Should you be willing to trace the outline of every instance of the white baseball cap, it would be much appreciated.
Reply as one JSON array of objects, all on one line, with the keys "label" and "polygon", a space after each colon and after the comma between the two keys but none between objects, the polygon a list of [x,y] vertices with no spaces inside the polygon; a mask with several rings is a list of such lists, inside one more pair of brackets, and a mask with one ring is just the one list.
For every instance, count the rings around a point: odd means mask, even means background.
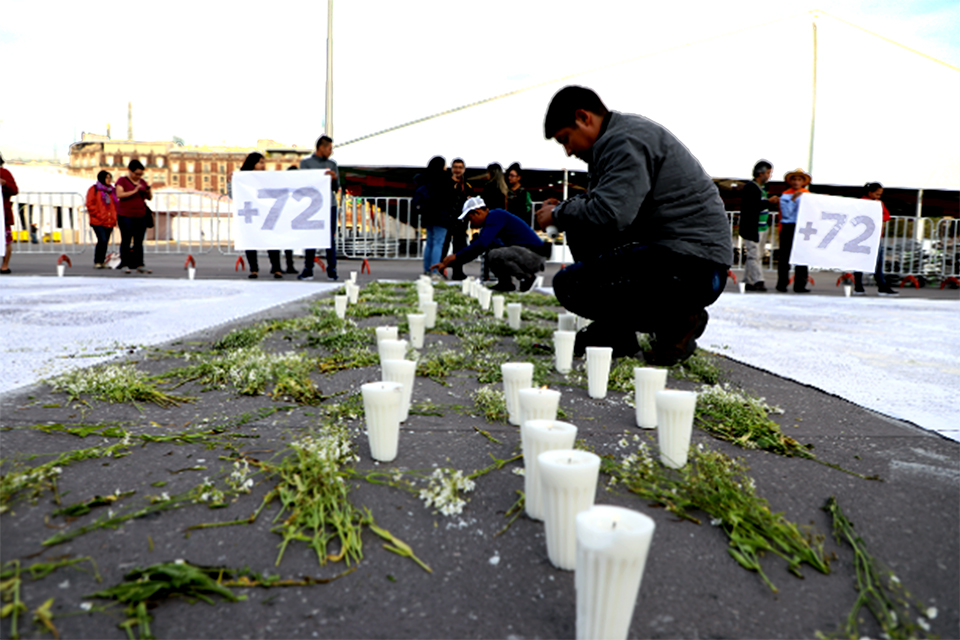
[{"label": "white baseball cap", "polygon": [[482,198],[478,196],[469,198],[464,204],[461,215],[459,216],[458,220],[462,220],[472,211],[476,209],[483,208],[487,206]]}]

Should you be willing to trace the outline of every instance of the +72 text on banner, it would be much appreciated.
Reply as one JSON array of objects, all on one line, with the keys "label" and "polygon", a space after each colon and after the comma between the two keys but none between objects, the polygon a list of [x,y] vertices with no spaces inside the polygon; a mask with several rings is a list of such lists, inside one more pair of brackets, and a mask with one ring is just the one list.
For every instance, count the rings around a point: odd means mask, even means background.
[{"label": "+72 text on banner", "polygon": [[877,201],[804,193],[800,200],[794,240],[789,260],[793,264],[851,271],[874,272],[882,230],[882,204]]},{"label": "+72 text on banner", "polygon": [[331,178],[322,171],[303,170],[286,172],[251,171],[234,173],[232,180],[232,227],[235,250],[291,249],[325,249],[331,247],[331,208],[336,206],[331,193]]}]

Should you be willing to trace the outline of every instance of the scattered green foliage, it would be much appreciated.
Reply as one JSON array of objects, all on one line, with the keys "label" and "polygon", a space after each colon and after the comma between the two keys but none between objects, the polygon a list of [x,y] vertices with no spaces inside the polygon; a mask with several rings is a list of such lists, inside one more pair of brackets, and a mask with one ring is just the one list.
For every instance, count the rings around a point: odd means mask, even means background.
[{"label": "scattered green foliage", "polygon": [[103,496],[96,495],[90,499],[72,504],[58,509],[51,513],[51,517],[61,516],[70,517],[77,517],[88,514],[96,507],[112,505],[121,498],[133,495],[135,491],[122,492],[118,489],[114,494],[110,494]]},{"label": "scattered green foliage", "polygon": [[677,364],[670,368],[670,373],[673,378],[680,380],[687,380],[712,385],[717,384],[721,379],[721,372],[716,363],[716,356],[697,348],[692,356],[685,361]]},{"label": "scattered green foliage", "polygon": [[[772,512],[766,500],[757,495],[754,482],[747,473],[748,469],[743,462],[699,446],[691,450],[690,461],[683,469],[675,470],[664,467],[654,458],[645,442],[639,442],[637,450],[618,461],[609,456],[602,458],[602,470],[611,476],[609,484],[611,488],[619,486],[659,505],[678,516],[699,524],[699,520],[690,511],[699,510],[711,515],[711,524],[720,527],[729,538],[728,552],[743,567],[758,573],[772,591],[778,590],[764,573],[759,559],[766,551],[778,555],[787,561],[789,571],[801,578],[800,565],[805,563],[822,573],[829,573],[829,566],[822,549],[823,536],[801,531],[797,525],[786,520],[782,514]],[[624,438],[620,443],[621,447],[629,447],[628,441]]]},{"label": "scattered green foliage", "polygon": [[22,584],[22,580],[19,560],[13,560],[3,566],[11,566],[10,570],[5,570],[3,576],[0,580],[0,601],[3,605],[0,609],[0,619],[11,617],[10,637],[16,639],[20,637],[18,626],[19,616],[27,612],[28,608],[21,600],[20,588]]},{"label": "scattered green foliage", "polygon": [[249,348],[257,345],[275,328],[268,323],[261,322],[251,325],[235,329],[231,331],[216,342],[213,346],[214,351],[230,351],[243,348]]},{"label": "scattered green foliage", "polygon": [[48,380],[53,390],[65,392],[72,401],[82,401],[81,396],[88,395],[105,402],[114,403],[127,403],[150,402],[165,408],[176,406],[185,402],[192,402],[192,398],[172,395],[160,390],[142,373],[131,364],[110,364],[84,369],[77,369]]},{"label": "scattered green foliage", "polygon": [[489,422],[508,423],[508,413],[504,393],[500,390],[489,386],[485,386],[478,389],[471,394],[475,405],[477,409],[485,418]]},{"label": "scattered green foliage", "polygon": [[[832,518],[834,535],[838,543],[846,542],[853,548],[856,573],[856,589],[858,596],[842,627],[834,634],[827,635],[817,632],[817,638],[846,638],[856,640],[866,635],[859,630],[861,612],[865,609],[872,613],[881,630],[881,637],[896,640],[936,637],[930,635],[931,628],[928,621],[937,616],[937,608],[927,607],[918,602],[910,603],[912,597],[892,571],[884,567],[868,552],[866,543],[854,530],[854,525],[844,514],[835,498],[830,496],[823,508]],[[918,613],[915,622],[911,621],[912,608]]]}]

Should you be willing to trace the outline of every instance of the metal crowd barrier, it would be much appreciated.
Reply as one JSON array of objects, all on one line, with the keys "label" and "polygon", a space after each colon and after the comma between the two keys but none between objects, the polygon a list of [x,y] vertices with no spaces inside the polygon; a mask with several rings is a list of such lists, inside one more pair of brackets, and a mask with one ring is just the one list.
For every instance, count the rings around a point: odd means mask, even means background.
[{"label": "metal crowd barrier", "polygon": [[[155,192],[151,200],[146,202],[154,212],[154,227],[147,230],[144,242],[144,252],[152,254],[207,254],[218,244],[221,217],[220,204],[220,195],[203,192]],[[229,211],[223,215],[229,216]]]},{"label": "metal crowd barrier", "polygon": [[884,226],[884,234],[882,240],[884,251],[884,261],[883,270],[884,274],[902,278],[909,276],[930,278],[936,276],[935,266],[931,258],[935,232],[933,221],[928,218],[902,217],[892,217]]},{"label": "metal crowd barrier", "polygon": [[932,257],[937,269],[940,279],[945,279],[951,277],[960,278],[960,219],[952,218],[944,218],[939,221],[936,231]]},{"label": "metal crowd barrier", "polygon": [[93,235],[89,228],[84,197],[77,193],[22,192],[11,199],[15,220],[12,228],[13,244],[13,251],[19,253],[57,253],[74,255],[82,253],[86,248],[88,234]]}]

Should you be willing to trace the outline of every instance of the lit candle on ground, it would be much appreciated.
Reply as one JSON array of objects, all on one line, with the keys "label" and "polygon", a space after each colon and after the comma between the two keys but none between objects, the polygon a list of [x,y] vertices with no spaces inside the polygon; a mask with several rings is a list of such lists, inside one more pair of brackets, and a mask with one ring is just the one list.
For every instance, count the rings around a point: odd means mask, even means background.
[{"label": "lit candle on ground", "polygon": [[461,283],[461,293],[464,295],[469,295],[471,289],[472,283],[472,278],[465,278]]},{"label": "lit candle on ground", "polygon": [[741,294],[745,294],[746,288],[746,283],[744,282],[740,282],[739,284],[738,282],[739,293]]},{"label": "lit candle on ground", "polygon": [[399,359],[395,360],[386,360],[381,362],[382,368],[382,380],[385,382],[400,382],[403,386],[403,394],[401,402],[399,422],[404,422],[408,419],[413,389],[415,382],[416,367],[418,363],[408,360]]},{"label": "lit candle on ground", "polygon": [[518,391],[519,416],[521,425],[528,420],[556,420],[561,395],[560,391],[542,388],[525,388]]},{"label": "lit candle on ground", "polygon": [[357,277],[358,273],[355,271],[351,271],[350,274],[350,280],[353,284],[357,282]]},{"label": "lit candle on ground", "polygon": [[537,461],[540,453],[551,450],[573,448],[578,428],[569,423],[552,420],[529,420],[520,426],[523,456],[525,468],[524,480],[525,490],[525,509],[528,516],[536,520],[543,520],[542,491]]},{"label": "lit candle on ground", "polygon": [[407,314],[410,334],[410,344],[415,349],[422,349],[424,345],[425,327],[425,322],[426,318],[424,314]]},{"label": "lit candle on ground", "polygon": [[403,385],[398,382],[371,382],[361,386],[371,456],[376,460],[383,462],[390,462],[396,458],[398,449],[400,411],[403,394]]},{"label": "lit candle on ground", "polygon": [[591,398],[599,399],[606,398],[612,355],[612,347],[586,347],[586,353],[588,380],[588,393]]},{"label": "lit candle on ground", "polygon": [[554,339],[555,357],[555,367],[558,372],[566,374],[570,372],[572,368],[573,353],[576,333],[573,331],[556,331],[553,335]]},{"label": "lit candle on ground", "polygon": [[359,290],[360,290],[359,286],[349,281],[346,285],[346,292],[348,296],[350,304],[357,304],[358,300]]},{"label": "lit candle on ground", "polygon": [[507,305],[508,324],[510,328],[516,330],[520,329],[521,323],[522,303],[511,303]]},{"label": "lit candle on ground", "polygon": [[636,422],[638,427],[649,429],[655,428],[657,424],[656,392],[664,390],[667,377],[667,369],[663,369],[647,367],[634,367],[635,400]]},{"label": "lit candle on ground", "polygon": [[492,303],[493,315],[496,320],[502,320],[504,315],[505,300],[504,296],[500,295],[492,295],[491,298]]},{"label": "lit candle on ground", "polygon": [[636,511],[608,505],[596,505],[576,515],[576,562],[575,585],[577,601],[576,636],[579,640],[587,640],[598,638],[622,640],[627,638],[655,526],[651,518]]},{"label": "lit candle on ground", "polygon": [[492,296],[492,290],[485,288],[480,289],[480,294],[478,300],[483,311],[487,311],[490,309],[490,305]]},{"label": "lit candle on ground", "polygon": [[346,311],[348,299],[348,295],[335,295],[334,299],[335,303],[335,312],[338,318],[344,319]]},{"label": "lit candle on ground", "polygon": [[531,387],[534,369],[534,365],[530,363],[503,363],[501,367],[505,399],[509,417],[509,422],[514,425],[520,426],[520,410],[518,394],[519,390]]},{"label": "lit candle on ground", "polygon": [[396,340],[398,337],[398,329],[394,326],[382,326],[375,329],[376,334],[377,346],[382,340],[389,339]]},{"label": "lit candle on ground", "polygon": [[381,363],[390,360],[400,360],[405,359],[407,351],[408,344],[406,340],[385,339],[380,341],[378,348]]},{"label": "lit candle on ground", "polygon": [[852,289],[852,285],[848,284],[843,284],[844,290],[844,296],[847,297],[851,297]]},{"label": "lit candle on ground", "polygon": [[425,329],[431,329],[435,328],[436,324],[438,303],[433,301],[425,301],[420,303],[420,309],[423,313],[425,317]]},{"label": "lit candle on ground", "polygon": [[187,268],[188,274],[188,279],[190,280],[195,280],[196,268],[191,266]]},{"label": "lit candle on ground", "polygon": [[689,449],[697,396],[696,392],[675,390],[656,391],[657,421],[657,431],[662,463],[668,467],[678,469],[686,465]]},{"label": "lit candle on ground", "polygon": [[418,290],[418,302],[421,306],[425,302],[433,302],[433,287],[425,287]]},{"label": "lit candle on ground", "polygon": [[544,451],[538,457],[538,465],[540,473],[543,509],[548,557],[553,565],[560,569],[574,570],[576,565],[576,515],[592,506],[594,502],[601,459],[593,453],[571,449]]},{"label": "lit candle on ground", "polygon": [[576,324],[577,318],[576,314],[568,313],[562,313],[558,315],[558,330],[563,331],[576,332]]}]

